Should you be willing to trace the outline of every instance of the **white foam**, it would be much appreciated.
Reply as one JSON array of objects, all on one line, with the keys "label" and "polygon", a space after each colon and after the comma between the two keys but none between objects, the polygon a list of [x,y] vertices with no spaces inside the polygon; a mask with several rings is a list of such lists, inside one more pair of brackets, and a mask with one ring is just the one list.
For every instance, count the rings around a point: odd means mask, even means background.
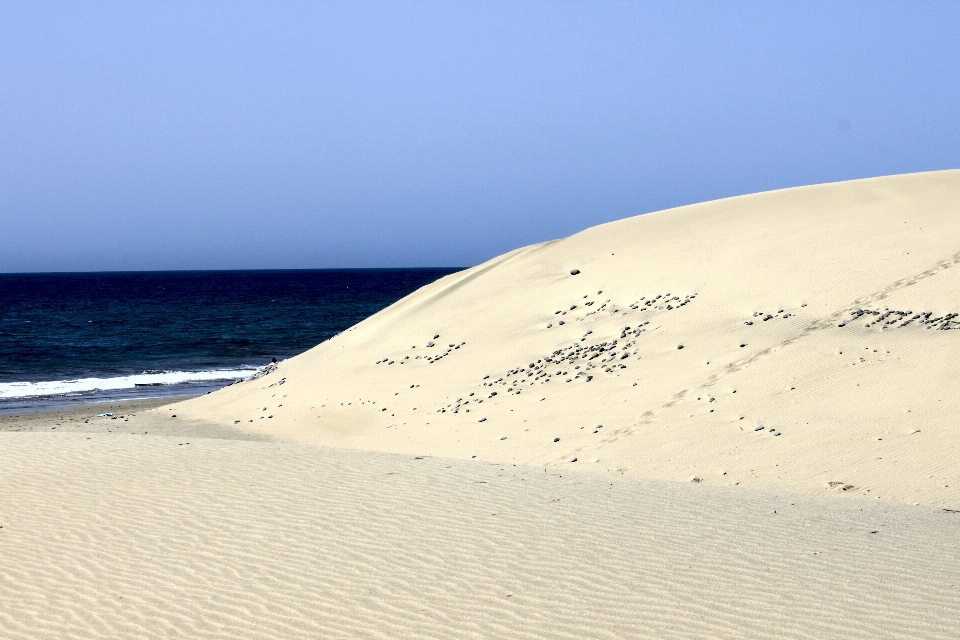
[{"label": "white foam", "polygon": [[161,386],[201,382],[227,381],[248,378],[256,372],[256,367],[230,370],[184,371],[154,372],[106,378],[88,378],[48,381],[0,383],[0,399],[6,399],[77,394],[98,391],[133,389],[139,386]]}]

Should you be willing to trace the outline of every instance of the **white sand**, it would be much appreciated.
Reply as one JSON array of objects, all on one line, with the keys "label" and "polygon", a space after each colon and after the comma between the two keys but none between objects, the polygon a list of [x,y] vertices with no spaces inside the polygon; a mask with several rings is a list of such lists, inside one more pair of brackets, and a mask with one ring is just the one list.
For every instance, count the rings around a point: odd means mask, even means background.
[{"label": "white sand", "polygon": [[[177,404],[94,422],[82,414],[10,418],[0,441],[0,638],[327,638],[331,637],[430,638],[957,638],[960,632],[960,330],[960,209],[960,170],[806,187],[697,205],[604,225],[559,241],[528,247],[429,285],[336,338],[284,363],[267,376]],[[245,442],[196,436],[274,440]],[[896,321],[886,310],[912,312]]]},{"label": "white sand", "polygon": [[960,514],[890,503],[787,494],[463,461],[274,444],[144,436],[0,433],[0,635],[4,638],[573,638],[955,638],[960,625]]},{"label": "white sand", "polygon": [[[960,508],[960,317],[949,323],[898,325],[924,311],[931,321],[960,311],[960,171],[943,171],[799,188],[728,199],[645,215],[592,228],[566,239],[524,248],[431,284],[330,341],[281,364],[274,374],[175,406],[178,419],[215,424],[285,442],[470,458],[561,468],[585,466],[646,477],[814,493],[836,493]],[[554,351],[615,341],[616,360],[586,370],[609,356],[546,364]],[[886,328],[868,325],[869,315],[839,327],[857,309],[883,312],[887,308],[914,313]]]}]

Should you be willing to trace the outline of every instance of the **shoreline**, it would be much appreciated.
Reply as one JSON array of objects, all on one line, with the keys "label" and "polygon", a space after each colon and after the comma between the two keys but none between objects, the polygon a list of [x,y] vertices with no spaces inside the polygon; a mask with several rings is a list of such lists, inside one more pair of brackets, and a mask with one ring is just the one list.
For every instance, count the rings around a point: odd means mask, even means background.
[{"label": "shoreline", "polygon": [[[151,410],[193,399],[199,395],[188,395],[79,404],[66,408],[0,414],[0,433],[31,432],[64,433],[116,433],[145,435],[180,436],[221,439],[262,441],[268,439],[227,429],[200,421],[167,421],[158,414],[142,415]],[[135,426],[127,421],[132,417],[136,417]],[[112,416],[99,417],[100,413],[112,413]]]}]

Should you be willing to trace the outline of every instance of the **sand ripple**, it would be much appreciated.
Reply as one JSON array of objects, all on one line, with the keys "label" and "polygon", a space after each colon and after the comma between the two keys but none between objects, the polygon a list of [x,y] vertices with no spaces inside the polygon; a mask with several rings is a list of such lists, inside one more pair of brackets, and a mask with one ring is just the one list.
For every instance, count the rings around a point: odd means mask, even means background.
[{"label": "sand ripple", "polygon": [[960,625],[960,515],[933,508],[658,481],[464,461],[264,443],[122,435],[0,433],[0,635],[4,638],[311,638],[362,637],[487,638],[768,637],[791,638],[957,638]]}]

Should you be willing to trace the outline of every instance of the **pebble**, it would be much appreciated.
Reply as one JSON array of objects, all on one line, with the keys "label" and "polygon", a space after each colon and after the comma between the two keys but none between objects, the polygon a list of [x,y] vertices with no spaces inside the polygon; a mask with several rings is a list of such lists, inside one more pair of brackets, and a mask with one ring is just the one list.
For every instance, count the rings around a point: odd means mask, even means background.
[{"label": "pebble", "polygon": [[486,420],[485,416],[484,418],[481,418],[477,421],[482,423],[482,422],[486,421]]},{"label": "pebble", "polygon": [[570,461],[571,462],[575,462],[579,459],[577,457],[573,457]]},{"label": "pebble", "polygon": [[507,436],[503,436],[499,439],[502,441],[507,439]]},{"label": "pebble", "polygon": [[570,272],[571,275],[577,275],[581,272],[577,269],[572,269]]},{"label": "pebble", "polygon": [[554,443],[555,441],[555,443],[560,441],[560,438],[559,437],[555,437],[553,441]]}]

